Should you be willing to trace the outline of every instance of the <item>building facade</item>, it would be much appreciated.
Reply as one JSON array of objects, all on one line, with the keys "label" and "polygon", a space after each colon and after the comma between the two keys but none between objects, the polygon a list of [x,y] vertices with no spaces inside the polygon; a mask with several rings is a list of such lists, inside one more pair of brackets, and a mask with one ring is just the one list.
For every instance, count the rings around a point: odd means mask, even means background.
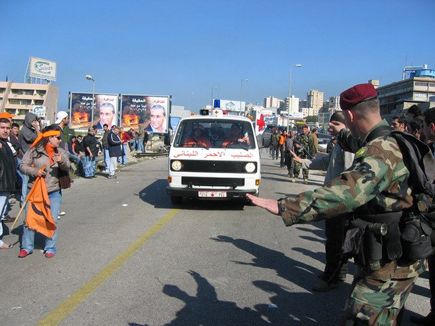
[{"label": "building facade", "polygon": [[316,110],[317,110],[315,115],[317,115],[317,114],[321,107],[322,109],[324,98],[324,93],[317,90],[313,90],[312,88],[307,94],[307,103],[308,108],[312,108]]},{"label": "building facade", "polygon": [[435,96],[435,78],[431,77],[414,77],[377,88],[381,111],[381,115],[385,118],[390,118],[395,115],[405,114],[408,108],[415,104],[424,107],[426,107],[429,102],[431,97]]},{"label": "building facade", "polygon": [[285,104],[286,112],[290,112],[290,114],[294,114],[299,112],[299,98],[296,98],[293,94],[290,99],[289,101],[289,97],[286,97],[285,100]]},{"label": "building facade", "polygon": [[45,110],[45,117],[43,118],[47,124],[54,123],[58,108],[58,103],[59,91],[57,86],[53,84],[34,84],[5,82],[0,82],[0,112],[7,112],[15,115],[14,120],[17,121],[24,121],[25,115],[28,111],[33,111],[34,107],[43,107]]},{"label": "building facade", "polygon": [[264,98],[264,107],[270,107],[279,108],[281,104],[283,101],[281,99],[271,96]]}]

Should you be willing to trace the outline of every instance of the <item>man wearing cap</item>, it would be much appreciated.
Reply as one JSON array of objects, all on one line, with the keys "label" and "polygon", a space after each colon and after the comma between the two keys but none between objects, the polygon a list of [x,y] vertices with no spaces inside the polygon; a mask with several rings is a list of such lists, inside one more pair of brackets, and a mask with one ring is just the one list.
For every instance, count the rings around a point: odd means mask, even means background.
[{"label": "man wearing cap", "polygon": [[57,129],[61,131],[61,138],[62,136],[60,147],[68,152],[67,143],[70,137],[71,132],[68,126],[69,120],[69,116],[67,112],[63,111],[59,111],[56,116],[56,119],[55,123],[58,127]]},{"label": "man wearing cap", "polygon": [[[296,198],[284,198],[280,200],[268,199],[247,195],[252,203],[263,208],[276,215],[280,215],[286,226],[322,220],[353,212],[354,218],[368,225],[381,224],[388,217],[400,218],[402,212],[412,206],[413,198],[408,183],[410,173],[403,163],[403,157],[394,138],[380,136],[380,132],[388,128],[388,123],[381,119],[377,94],[372,84],[358,84],[343,92],[340,97],[340,104],[343,111],[345,122],[351,133],[363,141],[364,146],[357,152],[352,166],[321,188],[299,194]],[[354,256],[356,267],[355,276],[343,319],[343,325],[395,325],[400,323],[402,308],[417,278],[425,269],[425,262],[421,260],[414,262],[404,262],[397,258],[397,246],[382,246],[375,252],[381,256],[375,261],[367,259],[373,257],[366,247],[361,247],[361,253]],[[394,238],[396,234],[390,226],[384,238],[384,245]],[[347,236],[353,235],[357,237],[359,228],[348,229]],[[367,238],[359,238],[362,243]],[[367,235],[374,234],[366,231]]]}]

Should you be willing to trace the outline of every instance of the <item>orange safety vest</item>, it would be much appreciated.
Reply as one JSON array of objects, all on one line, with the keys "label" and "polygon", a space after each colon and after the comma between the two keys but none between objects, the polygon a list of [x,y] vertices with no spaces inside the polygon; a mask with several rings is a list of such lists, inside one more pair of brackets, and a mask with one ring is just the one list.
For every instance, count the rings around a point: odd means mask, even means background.
[{"label": "orange safety vest", "polygon": [[279,145],[284,145],[286,138],[286,136],[280,136],[279,143]]}]

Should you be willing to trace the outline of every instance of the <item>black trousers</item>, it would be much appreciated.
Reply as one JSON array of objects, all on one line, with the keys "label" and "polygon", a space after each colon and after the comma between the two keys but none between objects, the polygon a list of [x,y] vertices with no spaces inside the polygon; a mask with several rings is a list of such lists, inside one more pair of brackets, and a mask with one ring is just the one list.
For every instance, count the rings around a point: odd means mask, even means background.
[{"label": "black trousers", "polygon": [[[331,277],[338,267],[341,259],[342,252],[342,248],[345,237],[345,224],[347,219],[347,215],[342,215],[337,217],[331,218],[325,220],[325,228],[326,242],[325,246],[326,258],[326,264],[324,272],[324,279],[328,280]],[[347,263],[342,266],[340,270],[332,281],[335,282],[345,279],[348,271]]]}]

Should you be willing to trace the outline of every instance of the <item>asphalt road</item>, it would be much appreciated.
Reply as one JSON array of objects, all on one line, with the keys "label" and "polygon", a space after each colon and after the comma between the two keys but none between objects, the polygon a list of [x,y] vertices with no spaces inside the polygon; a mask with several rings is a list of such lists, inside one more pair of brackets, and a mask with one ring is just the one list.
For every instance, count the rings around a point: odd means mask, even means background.
[{"label": "asphalt road", "polygon": [[[324,238],[323,223],[286,228],[279,217],[271,215],[258,208],[235,202],[188,201],[180,208],[174,209],[165,193],[167,158],[158,158],[122,168],[117,180],[110,180],[102,176],[92,180],[77,179],[72,188],[64,192],[62,209],[67,213],[59,222],[58,255],[47,260],[41,252],[43,244],[38,236],[34,253],[23,259],[18,259],[19,245],[10,250],[1,250],[0,280],[0,325],[11,325],[183,325],[338,325],[347,294],[350,288],[351,276],[338,288],[326,293],[314,293],[311,288],[324,266]],[[323,173],[312,171],[309,185],[290,183],[276,161],[272,161],[265,150],[262,162],[262,182],[260,190],[262,196],[276,198],[312,189],[323,184]],[[409,325],[409,315],[429,313],[428,274],[424,273],[406,304],[405,325]],[[22,228],[18,228],[3,239],[12,244],[17,241]]]}]

